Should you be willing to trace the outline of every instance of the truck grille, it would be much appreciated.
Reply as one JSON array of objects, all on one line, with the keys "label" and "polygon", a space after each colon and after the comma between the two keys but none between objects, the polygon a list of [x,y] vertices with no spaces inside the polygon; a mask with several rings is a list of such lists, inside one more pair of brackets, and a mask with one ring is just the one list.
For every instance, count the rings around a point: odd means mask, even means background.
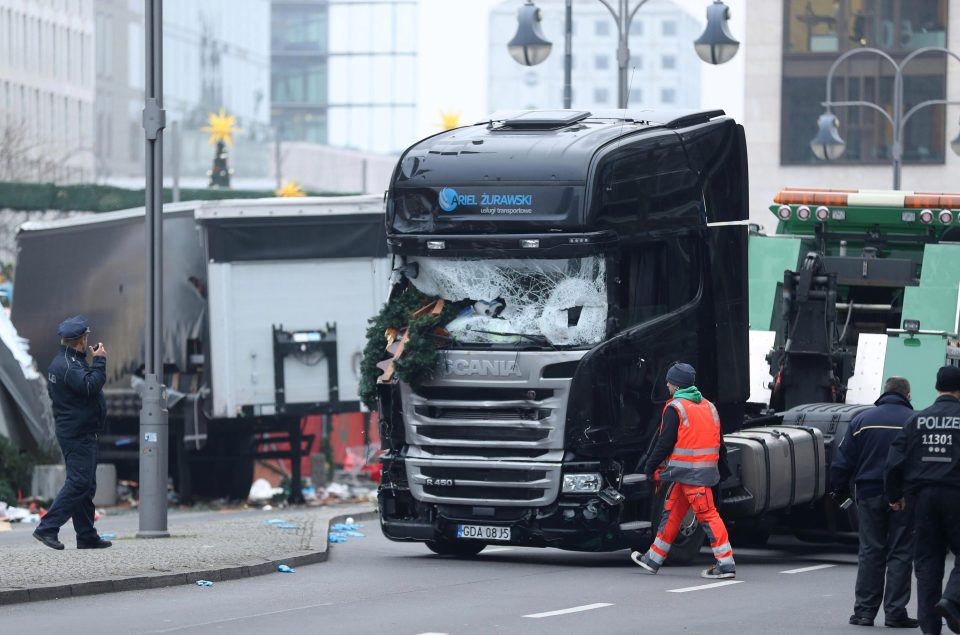
[{"label": "truck grille", "polygon": [[458,426],[422,425],[418,430],[419,434],[434,442],[448,440],[466,440],[504,442],[537,442],[546,439],[549,434],[549,429],[533,429],[498,427]]},{"label": "truck grille", "polygon": [[560,487],[566,415],[571,372],[557,373],[552,369],[576,364],[586,351],[521,351],[517,352],[452,350],[445,353],[445,363],[435,379],[415,389],[404,383],[400,385],[408,451],[404,462],[412,495],[419,501],[454,506],[535,507],[549,505],[556,500]]},{"label": "truck grille", "polygon": [[415,498],[426,502],[467,505],[474,504],[513,506],[549,504],[555,500],[559,489],[561,470],[560,463],[539,463],[519,461],[436,460],[408,456],[405,462],[409,486]]}]

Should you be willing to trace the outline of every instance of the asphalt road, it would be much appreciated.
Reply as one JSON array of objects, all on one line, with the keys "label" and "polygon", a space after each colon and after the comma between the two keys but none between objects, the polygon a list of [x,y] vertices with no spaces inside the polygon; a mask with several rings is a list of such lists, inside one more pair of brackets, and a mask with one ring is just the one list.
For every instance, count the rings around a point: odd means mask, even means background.
[{"label": "asphalt road", "polygon": [[738,579],[719,583],[698,577],[710,560],[705,549],[696,565],[662,569],[658,576],[643,576],[625,553],[593,554],[493,546],[472,560],[435,556],[421,545],[390,543],[372,523],[363,530],[368,536],[333,545],[330,561],[287,573],[219,583],[209,588],[190,586],[0,607],[0,624],[4,633],[48,632],[89,633],[274,633],[279,635],[328,633],[340,635],[382,633],[402,635],[493,633],[688,633],[749,635],[831,633],[849,635],[864,629],[846,624],[851,611],[856,555],[848,548],[832,548],[787,541],[766,548],[737,551]]}]

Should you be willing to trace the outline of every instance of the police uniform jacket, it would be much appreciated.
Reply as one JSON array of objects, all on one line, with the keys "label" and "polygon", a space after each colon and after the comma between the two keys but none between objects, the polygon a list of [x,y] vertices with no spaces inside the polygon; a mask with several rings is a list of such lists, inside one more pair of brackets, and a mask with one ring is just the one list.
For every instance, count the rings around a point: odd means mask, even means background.
[{"label": "police uniform jacket", "polygon": [[856,416],[848,427],[831,465],[830,476],[834,489],[844,490],[851,479],[856,483],[858,495],[862,498],[880,496],[883,492],[884,473],[889,452],[892,443],[905,424],[915,413],[906,397],[896,392],[885,392],[875,403],[876,407],[865,411]]},{"label": "police uniform jacket", "polygon": [[92,364],[88,364],[85,354],[72,348],[62,347],[48,368],[48,390],[52,403],[58,437],[66,439],[79,438],[102,429],[106,418],[106,405],[102,390],[106,380],[105,370],[106,362],[105,357],[94,357]]},{"label": "police uniform jacket", "polygon": [[960,488],[960,400],[943,394],[931,406],[919,412],[907,422],[892,444],[888,457],[885,475],[885,489],[888,499],[892,502],[900,500],[906,492],[910,492],[927,485],[943,485]]}]

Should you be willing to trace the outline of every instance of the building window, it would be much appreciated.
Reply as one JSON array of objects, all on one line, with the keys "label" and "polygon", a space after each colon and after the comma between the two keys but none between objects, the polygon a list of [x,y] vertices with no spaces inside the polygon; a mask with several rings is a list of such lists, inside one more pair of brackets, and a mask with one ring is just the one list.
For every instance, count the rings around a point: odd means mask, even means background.
[{"label": "building window", "polygon": [[644,31],[643,26],[643,21],[638,18],[635,18],[630,27],[630,31],[629,31],[631,35],[642,36]]},{"label": "building window", "polygon": [[676,99],[676,93],[675,89],[671,88],[662,88],[661,91],[661,102],[664,104],[671,104],[675,103]]},{"label": "building window", "polygon": [[604,55],[596,55],[595,58],[595,62],[594,66],[595,70],[605,70],[609,68],[609,60],[608,56]]},{"label": "building window", "polygon": [[629,103],[634,106],[642,103],[643,99],[643,94],[642,89],[638,88],[631,88],[629,95]]},{"label": "building window", "polygon": [[600,104],[604,104],[608,103],[609,97],[609,90],[606,88],[594,88],[594,102]]},{"label": "building window", "polygon": [[677,32],[677,23],[672,20],[666,20],[662,22],[662,27],[661,31],[663,36],[675,36]]},{"label": "building window", "polygon": [[671,55],[663,55],[661,58],[661,65],[664,70],[672,70],[676,68],[676,60],[675,56]]},{"label": "building window", "polygon": [[272,68],[272,101],[281,104],[318,104],[327,102],[327,63],[323,58],[312,56],[283,56],[275,59]]},{"label": "building window", "polygon": [[[929,46],[945,46],[947,41],[948,5],[947,0],[886,0],[879,2],[864,0],[784,0],[781,102],[781,164],[819,164],[809,147],[826,95],[826,76],[833,61],[843,52],[864,46],[882,49],[899,63],[914,49]],[[840,133],[847,145],[844,154],[832,163],[861,164],[890,164],[894,134],[884,115],[864,107],[838,107],[833,110],[840,122]],[[840,66],[834,74],[832,97],[833,101],[860,100],[874,103],[889,113],[893,113],[894,91],[893,67],[876,55],[865,53]],[[923,108],[912,116],[903,132],[903,160],[908,163],[944,163],[946,147],[946,118],[942,107]],[[947,63],[944,55],[924,55],[913,60],[904,71],[904,111],[926,100],[945,99]]]},{"label": "building window", "polygon": [[526,86],[532,87],[536,86],[539,81],[539,77],[537,71],[529,71],[524,74],[524,82]]},{"label": "building window", "polygon": [[595,36],[608,36],[610,33],[610,25],[609,21],[605,20],[595,21]]},{"label": "building window", "polygon": [[643,69],[643,56],[639,54],[632,54],[631,57],[630,64],[631,68],[639,69]]}]

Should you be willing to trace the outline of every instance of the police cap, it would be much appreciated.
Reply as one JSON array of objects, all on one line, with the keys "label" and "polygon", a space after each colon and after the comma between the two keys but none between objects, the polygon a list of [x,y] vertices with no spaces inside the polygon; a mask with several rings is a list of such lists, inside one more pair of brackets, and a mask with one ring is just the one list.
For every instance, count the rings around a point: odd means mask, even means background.
[{"label": "police cap", "polygon": [[950,366],[944,366],[938,370],[936,381],[936,390],[943,392],[953,392],[960,391],[960,367]]},{"label": "police cap", "polygon": [[67,318],[61,322],[58,328],[58,335],[64,339],[75,339],[90,332],[87,320],[82,316],[74,316]]}]

